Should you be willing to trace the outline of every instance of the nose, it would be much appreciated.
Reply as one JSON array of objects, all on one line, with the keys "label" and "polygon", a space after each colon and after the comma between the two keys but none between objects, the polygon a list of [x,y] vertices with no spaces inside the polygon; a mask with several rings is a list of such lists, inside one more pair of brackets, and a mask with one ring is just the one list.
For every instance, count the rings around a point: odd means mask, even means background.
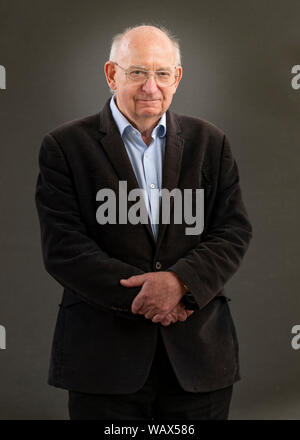
[{"label": "nose", "polygon": [[158,89],[156,81],[154,77],[154,75],[149,75],[148,79],[145,82],[142,86],[143,91],[144,91],[149,94],[151,94],[155,93]]}]

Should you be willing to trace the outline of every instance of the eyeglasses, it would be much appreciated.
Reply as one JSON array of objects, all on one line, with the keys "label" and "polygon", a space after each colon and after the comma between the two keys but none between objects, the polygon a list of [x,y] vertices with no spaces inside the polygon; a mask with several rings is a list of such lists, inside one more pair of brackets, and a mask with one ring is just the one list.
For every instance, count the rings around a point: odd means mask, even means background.
[{"label": "eyeglasses", "polygon": [[173,69],[153,71],[151,70],[147,70],[135,67],[131,67],[127,70],[118,64],[119,63],[114,62],[114,64],[121,68],[124,72],[127,78],[128,79],[139,84],[143,84],[149,79],[150,73],[153,73],[156,82],[158,86],[165,87],[169,87],[175,84],[178,74],[176,74],[176,67]]}]

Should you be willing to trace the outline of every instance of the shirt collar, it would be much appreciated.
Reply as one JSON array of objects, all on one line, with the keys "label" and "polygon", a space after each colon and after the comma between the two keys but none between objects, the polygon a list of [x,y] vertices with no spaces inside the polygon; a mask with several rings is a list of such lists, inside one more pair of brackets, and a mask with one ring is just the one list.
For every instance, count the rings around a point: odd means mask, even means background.
[{"label": "shirt collar", "polygon": [[[124,133],[128,126],[134,128],[130,122],[127,119],[120,111],[117,106],[115,102],[114,95],[111,99],[110,103],[110,107],[112,112],[113,117],[119,130],[121,137],[123,137]],[[155,127],[152,132],[152,137],[164,137],[166,134],[166,113],[164,113],[161,118],[157,125]]]}]

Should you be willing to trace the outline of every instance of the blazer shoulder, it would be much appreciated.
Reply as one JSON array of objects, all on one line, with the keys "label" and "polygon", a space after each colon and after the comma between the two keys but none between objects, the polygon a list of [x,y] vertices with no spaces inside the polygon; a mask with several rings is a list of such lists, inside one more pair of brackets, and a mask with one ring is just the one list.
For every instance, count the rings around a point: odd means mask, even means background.
[{"label": "blazer shoulder", "polygon": [[225,134],[223,130],[211,122],[204,119],[198,118],[200,117],[189,116],[177,113],[173,113],[174,117],[175,117],[180,128],[184,136],[192,139],[201,136],[212,138],[217,141],[223,142]]},{"label": "blazer shoulder", "polygon": [[51,130],[47,134],[53,137],[59,142],[70,141],[79,138],[88,134],[92,134],[98,131],[100,115],[99,111],[97,113],[81,118],[72,120],[65,122]]}]

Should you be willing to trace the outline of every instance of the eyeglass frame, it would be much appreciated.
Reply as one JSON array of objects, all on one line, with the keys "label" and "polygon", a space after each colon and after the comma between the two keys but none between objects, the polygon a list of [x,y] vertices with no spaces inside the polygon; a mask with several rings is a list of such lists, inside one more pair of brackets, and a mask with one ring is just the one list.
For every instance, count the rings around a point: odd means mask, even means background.
[{"label": "eyeglass frame", "polygon": [[[149,78],[149,74],[151,71],[154,75],[154,79],[155,77],[155,73],[157,72],[161,72],[158,70],[156,71],[144,69],[140,68],[140,70],[142,70],[147,73],[147,77],[145,81],[143,82],[141,82],[141,84],[145,84],[146,80],[147,82]],[[127,79],[128,79],[127,75],[129,74],[128,69],[126,69],[116,62],[112,62],[123,70],[125,74]],[[173,84],[162,86],[160,84],[160,87],[169,87],[173,86],[176,82],[176,78],[177,79],[179,75],[177,75],[179,74],[175,75],[175,80]],[[177,67],[178,68],[182,66],[175,66],[173,71],[173,69],[172,68],[172,72],[176,71]],[[157,85],[157,81],[155,78],[156,83]],[[134,82],[135,82],[135,80],[131,80]],[[136,67],[139,68],[137,65]],[[163,71],[162,69],[161,71]]]}]

